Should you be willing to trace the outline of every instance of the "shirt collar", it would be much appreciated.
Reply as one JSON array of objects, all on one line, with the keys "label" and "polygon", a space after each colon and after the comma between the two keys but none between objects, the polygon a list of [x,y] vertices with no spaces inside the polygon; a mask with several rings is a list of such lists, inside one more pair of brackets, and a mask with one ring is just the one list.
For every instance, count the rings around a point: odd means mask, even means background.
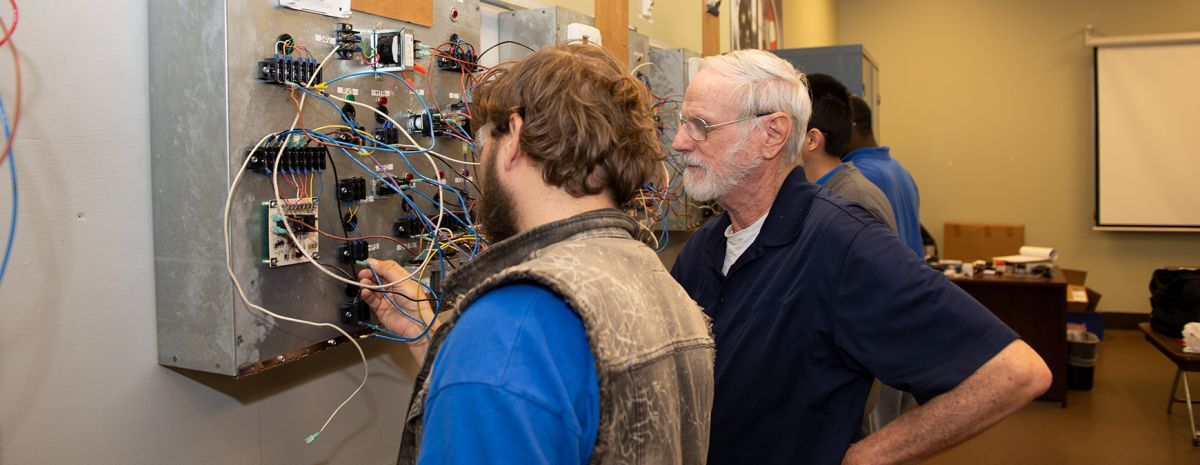
[{"label": "shirt collar", "polygon": [[768,247],[775,247],[785,245],[791,242],[799,235],[802,225],[811,205],[819,186],[807,181],[803,167],[796,166],[785,180],[773,203],[758,240],[761,245]]},{"label": "shirt collar", "polygon": [[881,159],[885,160],[890,159],[890,148],[887,146],[881,146],[877,147],[868,147],[860,148],[846,154],[843,158],[844,161],[853,161],[859,159],[870,158]]},{"label": "shirt collar", "polygon": [[830,179],[840,170],[845,166],[845,163],[841,163],[831,170],[824,175],[815,182],[817,185],[822,186]]}]

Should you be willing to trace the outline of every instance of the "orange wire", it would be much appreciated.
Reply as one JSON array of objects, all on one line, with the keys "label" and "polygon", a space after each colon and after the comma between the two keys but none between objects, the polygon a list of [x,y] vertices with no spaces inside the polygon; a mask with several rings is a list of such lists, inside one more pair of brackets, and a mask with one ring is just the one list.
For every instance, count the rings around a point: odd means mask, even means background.
[{"label": "orange wire", "polygon": [[[14,63],[16,96],[13,114],[13,119],[9,137],[4,147],[3,151],[0,151],[0,164],[5,161],[13,146],[20,120],[22,96],[22,84],[20,59],[14,41],[10,38],[12,31],[16,28],[15,15],[16,4],[13,0],[14,12],[14,20],[13,27],[8,29],[8,33],[0,43],[6,41],[11,51]],[[0,18],[0,27],[6,27],[4,21]]]}]

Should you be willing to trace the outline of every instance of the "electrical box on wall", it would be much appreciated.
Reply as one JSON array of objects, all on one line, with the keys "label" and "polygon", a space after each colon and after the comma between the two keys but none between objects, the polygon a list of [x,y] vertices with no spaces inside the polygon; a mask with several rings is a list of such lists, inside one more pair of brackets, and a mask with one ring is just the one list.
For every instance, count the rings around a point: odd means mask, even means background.
[{"label": "electrical box on wall", "polygon": [[879,105],[881,101],[879,94],[879,67],[875,61],[861,44],[773,50],[772,52],[788,61],[797,69],[805,73],[822,73],[832,76],[844,84],[853,93],[861,97],[871,106],[876,138],[880,137],[880,118]]},{"label": "electrical box on wall", "polygon": [[[242,377],[346,342],[335,329],[287,323],[245,306],[226,271],[227,246],[233,270],[250,301],[288,317],[338,325],[355,337],[371,333],[370,316],[354,298],[358,291],[322,274],[327,272],[354,280],[364,258],[390,259],[420,271],[423,283],[434,288],[453,248],[422,251],[430,234],[462,235],[474,225],[459,218],[477,195],[472,166],[454,162],[470,158],[467,81],[463,73],[473,73],[480,23],[478,0],[434,2],[434,25],[427,27],[357,12],[348,18],[337,18],[286,8],[264,1],[193,0],[186,2],[149,2],[150,82],[155,269],[159,363],[168,366]],[[418,148],[397,156],[408,141],[404,131],[410,131]],[[301,119],[296,117],[300,97],[307,98]]]},{"label": "electrical box on wall", "polygon": [[649,37],[635,31],[628,31],[629,70],[649,61],[650,43]]},{"label": "electrical box on wall", "polygon": [[[649,62],[653,65],[638,69],[637,77],[647,83],[656,100],[656,117],[665,146],[669,148],[672,140],[679,129],[675,120],[685,92],[696,71],[691,59],[700,57],[698,52],[682,48],[652,49],[648,55]],[[667,169],[671,176],[670,187],[682,199],[669,209],[664,217],[669,231],[687,231],[695,229],[716,214],[715,204],[700,204],[692,200],[684,191],[681,184],[684,168],[678,158],[679,154],[671,150],[667,162]]]},{"label": "electrical box on wall", "polygon": [[[572,40],[572,31],[582,31],[579,25],[591,27],[594,31],[594,18],[562,7],[547,7],[549,8],[518,10],[501,13],[497,16],[498,38],[500,42],[510,40],[524,44],[534,49],[539,49]],[[530,53],[527,49],[519,47],[500,47],[500,62],[518,59]],[[587,35],[583,32],[577,32],[573,35]]]}]

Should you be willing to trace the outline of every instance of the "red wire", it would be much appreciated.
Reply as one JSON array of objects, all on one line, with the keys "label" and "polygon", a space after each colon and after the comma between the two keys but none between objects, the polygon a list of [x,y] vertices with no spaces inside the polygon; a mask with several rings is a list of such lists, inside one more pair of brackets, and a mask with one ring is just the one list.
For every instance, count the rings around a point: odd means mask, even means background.
[{"label": "red wire", "polygon": [[17,26],[19,19],[19,12],[18,7],[15,0],[9,0],[13,10],[13,22],[11,27],[7,29],[4,36],[0,40],[0,46],[6,43],[10,38],[14,32]]},{"label": "red wire", "polygon": [[417,255],[417,253],[411,249],[401,241],[398,239],[390,236],[378,235],[365,235],[355,238],[350,238],[338,236],[323,231],[294,218],[289,217],[288,220],[293,223],[299,225],[316,232],[321,235],[332,239],[344,241],[350,241],[362,239],[379,239],[391,241],[399,245],[406,251],[413,255]]},{"label": "red wire", "polygon": [[[12,149],[20,119],[21,102],[22,92],[22,81],[20,69],[20,62],[17,50],[13,41],[9,39],[16,26],[16,7],[15,0],[11,0],[14,8],[14,22],[13,27],[8,29],[8,32],[0,42],[1,45],[6,41],[12,53],[13,57],[15,75],[16,99],[13,115],[13,119],[9,137],[4,148],[0,153],[0,164],[3,163]],[[0,18],[0,27],[4,27],[4,21]]]}]

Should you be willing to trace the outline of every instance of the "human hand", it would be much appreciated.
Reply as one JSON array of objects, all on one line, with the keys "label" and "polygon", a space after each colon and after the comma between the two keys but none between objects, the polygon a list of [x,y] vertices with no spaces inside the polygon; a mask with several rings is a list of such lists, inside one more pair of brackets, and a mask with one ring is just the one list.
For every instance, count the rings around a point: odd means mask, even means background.
[{"label": "human hand", "polygon": [[[359,296],[366,302],[386,330],[405,338],[417,338],[425,333],[425,324],[433,324],[433,306],[420,285],[412,279],[388,287],[389,293],[362,288]],[[360,282],[367,285],[378,285],[372,268],[383,283],[389,283],[410,276],[410,273],[394,261],[367,259],[369,267],[359,271]],[[413,341],[413,344],[422,344],[429,339],[425,338]],[[436,326],[429,329],[430,335]]]}]

